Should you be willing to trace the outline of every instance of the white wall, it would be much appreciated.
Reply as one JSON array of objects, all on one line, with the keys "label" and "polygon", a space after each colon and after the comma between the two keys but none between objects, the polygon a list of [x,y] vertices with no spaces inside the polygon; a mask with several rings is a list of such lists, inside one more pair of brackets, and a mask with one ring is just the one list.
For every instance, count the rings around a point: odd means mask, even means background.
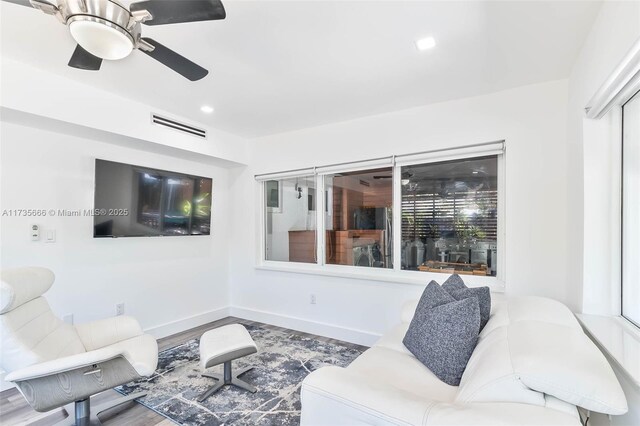
[{"label": "white wall", "polygon": [[[226,246],[229,236],[230,211],[229,170],[206,163],[129,148],[102,141],[84,138],[3,121],[1,130],[0,163],[0,212],[6,209],[93,209],[94,159],[98,158],[211,177],[213,182],[212,236],[99,239],[92,238],[93,217],[48,217],[36,218],[3,216],[0,221],[1,251],[0,265],[4,268],[28,265],[46,266],[56,273],[56,282],[46,296],[58,316],[73,313],[76,324],[115,315],[115,303],[124,302],[126,313],[135,316],[145,328],[160,337],[228,315],[228,272],[229,257]],[[29,226],[36,223],[45,230],[56,229],[56,243],[30,242]]]},{"label": "white wall", "polygon": [[605,2],[583,46],[569,79],[568,143],[569,155],[567,159],[568,182],[567,189],[568,208],[567,213],[567,237],[574,249],[568,253],[569,268],[573,271],[567,283],[572,299],[572,303],[586,313],[607,314],[616,313],[619,296],[619,272],[616,258],[610,254],[619,252],[619,232],[610,226],[618,215],[619,196],[616,189],[619,178],[619,138],[612,124],[617,118],[610,116],[598,122],[584,118],[584,107],[640,36],[640,2]]},{"label": "white wall", "polygon": [[[254,174],[428,150],[505,139],[507,144],[506,161],[506,246],[502,248],[506,256],[506,292],[544,295],[566,302],[573,301],[565,286],[569,270],[563,261],[571,248],[565,240],[566,217],[566,137],[567,81],[555,81],[506,91],[484,96],[438,104],[258,139],[253,143],[253,160],[250,168],[238,172],[231,191],[235,200],[231,264],[231,303],[236,313],[285,325],[302,327],[309,330],[368,343],[398,320],[398,314],[403,301],[419,296],[423,286],[260,270],[256,270],[255,247],[260,243],[257,215]],[[309,305],[310,293],[317,295],[317,305]]]},{"label": "white wall", "polygon": [[[640,2],[604,2],[601,10],[574,66],[569,81],[567,184],[567,239],[574,249],[568,252],[568,266],[573,273],[568,277],[567,287],[575,305],[584,313],[604,315],[618,315],[620,311],[620,275],[619,264],[620,231],[619,227],[620,209],[620,115],[615,111],[598,121],[584,118],[584,107],[640,36]],[[625,416],[614,416],[610,422],[606,416],[596,415],[590,423],[597,425],[640,425],[640,391],[618,367],[612,362],[627,397],[630,410]]]}]

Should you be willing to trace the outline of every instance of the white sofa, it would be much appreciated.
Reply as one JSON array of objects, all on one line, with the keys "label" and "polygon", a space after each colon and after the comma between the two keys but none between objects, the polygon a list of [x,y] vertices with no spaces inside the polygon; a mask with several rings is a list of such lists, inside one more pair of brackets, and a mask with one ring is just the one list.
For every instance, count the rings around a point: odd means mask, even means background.
[{"label": "white sofa", "polygon": [[385,334],[378,342],[345,368],[331,366],[321,368],[309,375],[302,384],[302,425],[487,425],[582,425],[576,405],[611,414],[621,414],[627,411],[626,400],[611,368],[604,357],[586,336],[572,313],[562,303],[539,297],[506,297],[501,294],[492,294],[492,308],[490,320],[479,336],[478,343],[470,359],[459,386],[450,386],[441,381],[409,352],[402,342],[414,313],[417,301],[409,303],[404,308],[400,324]]}]

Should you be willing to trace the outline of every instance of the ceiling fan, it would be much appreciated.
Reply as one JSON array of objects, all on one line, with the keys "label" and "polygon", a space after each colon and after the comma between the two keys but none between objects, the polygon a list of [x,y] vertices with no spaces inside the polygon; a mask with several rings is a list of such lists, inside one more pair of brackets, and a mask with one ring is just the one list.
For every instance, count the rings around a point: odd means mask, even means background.
[{"label": "ceiling fan", "polygon": [[103,60],[117,60],[125,58],[136,48],[193,82],[208,75],[207,70],[152,39],[141,36],[142,30],[141,24],[150,25],[160,25],[224,19],[227,14],[220,0],[150,0],[135,2],[127,8],[117,0],[57,0],[57,5],[45,0],[3,0],[5,1],[37,9],[47,14],[56,16],[63,24],[67,25],[72,36],[78,44],[68,64],[72,67],[85,70],[99,70]]}]

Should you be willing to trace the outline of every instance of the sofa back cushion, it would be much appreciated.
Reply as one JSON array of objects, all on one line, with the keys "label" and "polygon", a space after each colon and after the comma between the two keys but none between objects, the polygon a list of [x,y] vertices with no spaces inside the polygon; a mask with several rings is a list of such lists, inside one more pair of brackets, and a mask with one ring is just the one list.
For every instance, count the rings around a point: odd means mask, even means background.
[{"label": "sofa back cushion", "polygon": [[489,322],[481,334],[476,349],[472,355],[462,378],[456,400],[462,402],[519,402],[537,405],[545,405],[544,394],[551,395],[561,400],[590,410],[611,414],[621,414],[627,411],[626,400],[618,382],[606,359],[584,333],[576,319],[567,307],[553,300],[539,297],[514,297],[496,307]]},{"label": "sofa back cushion", "polygon": [[522,321],[509,325],[508,330],[512,362],[519,379],[528,387],[592,411],[614,415],[621,415],[628,411],[626,399],[621,387],[608,361],[591,340],[579,329],[554,324],[529,321]]},{"label": "sofa back cushion", "polygon": [[543,393],[531,389],[519,380],[512,363],[509,344],[507,327],[500,327],[479,341],[469,361],[461,380],[456,401],[464,403],[473,402],[511,402],[538,405],[543,406],[545,402]]}]

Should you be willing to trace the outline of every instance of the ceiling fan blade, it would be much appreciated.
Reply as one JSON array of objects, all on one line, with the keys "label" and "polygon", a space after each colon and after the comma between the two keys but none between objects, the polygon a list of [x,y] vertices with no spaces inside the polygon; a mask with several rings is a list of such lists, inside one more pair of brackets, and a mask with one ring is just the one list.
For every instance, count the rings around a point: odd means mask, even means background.
[{"label": "ceiling fan blade", "polygon": [[32,7],[32,6],[29,0],[2,0],[5,2],[11,3],[27,7]]},{"label": "ceiling fan blade", "polygon": [[91,70],[96,71],[100,69],[102,61],[102,58],[97,57],[88,52],[79,45],[77,45],[71,58],[68,64],[71,67],[84,70]]},{"label": "ceiling fan blade", "polygon": [[35,0],[32,2],[29,0],[1,0],[3,1],[27,7],[32,7],[44,11],[45,13],[54,14],[58,9],[56,5],[46,0]]},{"label": "ceiling fan blade", "polygon": [[141,39],[155,47],[153,51],[147,51],[140,49],[146,54],[190,80],[195,81],[202,79],[208,74],[208,70],[207,70],[184,57],[163,45],[150,38],[145,38]]},{"label": "ceiling fan blade", "polygon": [[224,7],[220,0],[147,0],[130,4],[130,12],[145,10],[152,14],[152,19],[142,22],[147,25],[159,25],[200,21],[217,20],[225,19],[226,14]]}]

